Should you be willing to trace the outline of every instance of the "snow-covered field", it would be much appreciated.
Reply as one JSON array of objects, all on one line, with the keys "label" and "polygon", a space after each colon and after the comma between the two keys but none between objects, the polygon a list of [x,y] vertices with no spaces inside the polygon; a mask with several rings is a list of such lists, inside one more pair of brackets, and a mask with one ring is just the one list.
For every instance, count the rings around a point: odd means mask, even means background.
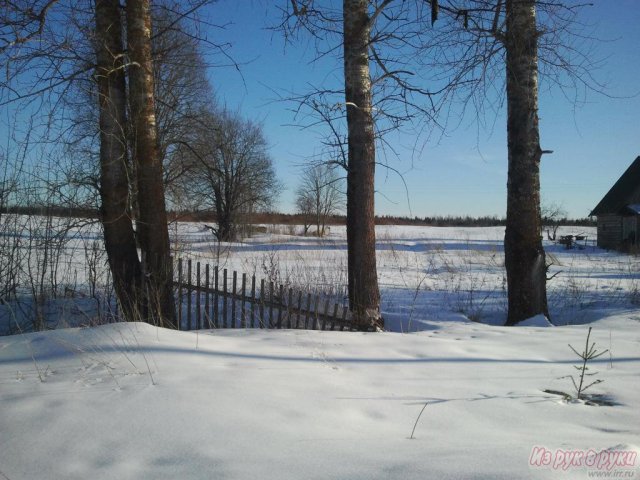
[{"label": "snow-covered field", "polygon": [[[387,333],[239,330],[175,332],[138,323],[62,329],[0,337],[0,479],[105,479],[109,478],[320,479],[640,478],[640,361],[639,258],[601,251],[589,244],[583,249],[567,250],[549,243],[546,248],[553,258],[549,291],[553,327],[529,326],[510,328],[495,326],[505,319],[505,300],[501,228],[378,227],[378,261]],[[334,227],[326,240],[289,236],[284,227],[219,250],[199,224],[182,224],[173,239],[182,256],[209,260],[249,273],[278,278],[291,284],[315,284],[320,290],[344,280],[346,265],[344,230]],[[544,391],[550,390],[576,394],[568,375],[576,375],[577,358],[568,345],[583,351],[589,325],[597,350],[610,350],[594,361],[590,368],[602,382],[587,390],[609,406],[592,406]],[[595,238],[594,229],[586,229],[589,240]],[[584,233],[573,228],[558,233]]]}]

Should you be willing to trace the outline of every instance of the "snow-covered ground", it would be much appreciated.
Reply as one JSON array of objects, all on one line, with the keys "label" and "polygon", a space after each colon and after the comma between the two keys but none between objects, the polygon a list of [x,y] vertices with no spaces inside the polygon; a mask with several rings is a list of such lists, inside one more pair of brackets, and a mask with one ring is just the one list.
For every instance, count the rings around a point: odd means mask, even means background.
[{"label": "snow-covered ground", "polygon": [[[0,337],[0,479],[138,479],[142,478],[289,479],[355,479],[640,478],[640,327],[638,258],[601,251],[588,244],[584,249],[566,250],[550,243],[546,246],[553,259],[549,289],[553,327],[538,321],[514,329],[495,325],[504,319],[502,228],[378,227],[378,260],[385,317],[390,333],[239,330],[176,332],[138,323],[62,329]],[[314,283],[321,289],[344,278],[346,264],[345,230],[333,227],[329,238],[320,240],[270,232],[219,250],[197,223],[180,225],[175,244],[183,256],[211,260],[250,273],[278,277],[290,283]],[[591,406],[544,390],[576,394],[568,375],[576,375],[577,358],[568,345],[583,351],[589,325],[597,350],[610,350],[590,366],[602,382],[587,390],[608,406]],[[561,233],[584,233],[573,227]]]}]

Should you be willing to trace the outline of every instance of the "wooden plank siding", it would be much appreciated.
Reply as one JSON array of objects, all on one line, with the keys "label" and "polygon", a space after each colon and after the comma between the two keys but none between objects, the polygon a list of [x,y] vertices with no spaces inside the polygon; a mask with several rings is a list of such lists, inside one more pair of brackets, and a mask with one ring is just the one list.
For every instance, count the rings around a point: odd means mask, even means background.
[{"label": "wooden plank siding", "polygon": [[619,249],[622,245],[622,216],[616,215],[598,215],[597,220],[597,246],[604,249]]},{"label": "wooden plank siding", "polygon": [[588,216],[597,216],[597,227],[598,233],[597,246],[606,249],[612,249],[629,252],[638,250],[638,237],[640,222],[637,207],[640,203],[640,156],[638,156],[599,202]]}]

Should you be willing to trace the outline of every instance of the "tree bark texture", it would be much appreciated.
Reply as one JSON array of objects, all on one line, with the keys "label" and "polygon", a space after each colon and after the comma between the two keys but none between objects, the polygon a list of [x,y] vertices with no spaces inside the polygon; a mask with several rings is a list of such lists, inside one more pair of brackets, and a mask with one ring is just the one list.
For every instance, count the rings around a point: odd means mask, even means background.
[{"label": "tree bark texture", "polygon": [[367,0],[343,0],[345,98],[347,107],[348,143],[347,200],[348,285],[349,301],[355,323],[362,329],[370,329],[376,326],[384,326],[380,311],[380,295],[378,285],[376,263],[374,206],[375,144],[368,51],[371,27]]},{"label": "tree bark texture", "polygon": [[505,237],[505,261],[508,291],[508,308],[507,325],[512,325],[538,314],[548,315],[546,288],[546,264],[541,235],[540,200],[540,162],[542,154],[539,137],[538,112],[538,95],[537,40],[535,0],[506,0],[507,29],[505,41],[506,51],[506,70],[508,117],[507,121],[508,151],[507,215]]},{"label": "tree bark texture", "polygon": [[172,284],[170,246],[164,192],[162,161],[159,155],[154,104],[154,83],[151,47],[151,20],[149,0],[127,0],[127,32],[129,59],[129,94],[134,143],[134,156],[137,177],[139,218],[137,224],[138,237],[143,256],[147,288],[147,296],[150,321],[155,324],[175,328],[175,316]]},{"label": "tree bark texture", "polygon": [[141,311],[139,288],[141,284],[141,267],[137,252],[135,234],[129,210],[129,181],[127,165],[126,102],[125,72],[124,68],[121,13],[118,0],[97,0],[95,10],[96,32],[96,59],[97,63],[95,75],[99,94],[100,150],[100,178],[101,218],[103,226],[105,247],[116,293],[124,318],[128,321],[139,320]]}]

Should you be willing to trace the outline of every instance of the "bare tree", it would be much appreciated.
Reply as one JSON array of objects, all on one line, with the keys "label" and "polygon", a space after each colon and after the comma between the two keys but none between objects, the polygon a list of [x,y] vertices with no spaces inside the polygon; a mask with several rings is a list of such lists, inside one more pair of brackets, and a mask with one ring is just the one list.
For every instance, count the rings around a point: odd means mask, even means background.
[{"label": "bare tree", "polygon": [[215,211],[218,225],[214,232],[219,241],[229,241],[236,238],[238,225],[251,213],[270,205],[278,195],[280,186],[276,179],[272,161],[267,150],[268,146],[260,125],[241,118],[239,114],[225,110],[218,112],[203,112],[195,143],[185,148],[183,155],[190,155],[192,164],[188,173],[184,178],[185,185],[184,190],[190,193],[200,207],[207,206]]},{"label": "bare tree", "polygon": [[349,294],[351,308],[356,323],[365,329],[377,325],[382,326],[382,318],[380,312],[380,295],[377,277],[375,241],[374,181],[376,160],[375,153],[375,137],[372,104],[371,77],[369,67],[369,48],[372,20],[369,14],[369,2],[365,0],[344,0],[343,5],[345,103],[347,107],[348,143],[347,200],[347,226]]},{"label": "bare tree", "polygon": [[545,230],[548,240],[552,241],[556,241],[558,228],[560,227],[561,221],[566,220],[567,214],[566,210],[562,206],[555,203],[543,203],[541,206],[541,216],[543,229]]},{"label": "bare tree", "polygon": [[135,320],[142,313],[141,298],[139,289],[142,284],[142,271],[138,256],[134,229],[130,214],[128,162],[127,125],[126,111],[127,107],[126,93],[124,51],[122,40],[123,33],[119,0],[97,0],[95,10],[96,34],[96,71],[95,76],[99,91],[100,177],[101,216],[104,232],[105,246],[116,292],[125,318],[131,321]]},{"label": "bare tree", "polygon": [[[163,162],[164,183],[168,202],[176,203],[181,196],[180,188],[183,184],[177,180],[186,173],[190,163],[183,158],[181,146],[196,142],[195,134],[202,120],[199,115],[215,102],[213,90],[207,78],[207,63],[202,53],[202,40],[191,20],[184,18],[181,13],[159,4],[152,11],[155,33],[152,38],[152,51],[154,62],[155,109],[157,124],[159,152]],[[211,49],[217,47],[208,42],[207,46]]]},{"label": "bare tree", "polygon": [[305,220],[305,235],[308,230],[308,224],[315,223],[317,236],[324,236],[327,222],[331,216],[339,212],[343,205],[343,194],[340,189],[341,178],[337,174],[335,167],[327,164],[311,165],[303,172],[300,184],[296,192],[296,207]]},{"label": "bare tree", "polygon": [[[320,122],[328,126],[331,140],[324,144],[330,149],[342,149],[347,137],[348,151],[336,160],[347,168],[347,217],[353,207],[352,200],[363,192],[356,190],[371,183],[373,176],[358,163],[358,156],[375,158],[372,148],[365,153],[362,146],[371,144],[368,131],[373,130],[379,145],[384,145],[384,133],[422,115],[432,124],[441,107],[453,99],[476,109],[480,124],[486,104],[497,110],[506,95],[509,113],[509,150],[508,223],[505,242],[510,293],[508,323],[512,324],[537,313],[546,313],[545,260],[540,238],[539,173],[540,156],[544,153],[539,144],[537,105],[538,62],[543,73],[566,93],[599,86],[593,79],[589,55],[574,40],[584,40],[580,33],[572,36],[572,25],[579,24],[575,17],[581,5],[562,1],[510,0],[431,0],[427,2],[394,2],[390,0],[344,1],[342,11],[343,23],[338,25],[333,5],[305,0],[291,0],[282,26],[288,38],[304,28],[321,47],[326,37],[339,36],[342,41],[345,79],[346,109],[348,130],[346,135],[340,128],[342,110],[326,100],[337,95],[338,89],[326,86],[296,98],[315,118],[308,127]],[[365,231],[351,228],[358,234],[351,238],[348,228],[350,301],[354,301],[355,263],[354,251],[363,251],[353,243]],[[318,54],[323,57],[337,50],[337,46],[325,46]],[[536,25],[535,7],[543,12],[543,20]],[[370,101],[366,97],[363,79],[368,77]],[[374,120],[373,129],[367,129],[367,112]],[[369,36],[363,49],[364,31]],[[434,23],[444,13],[445,20]],[[362,313],[362,307],[351,305]],[[350,183],[349,178],[361,179]]]},{"label": "bare tree", "polygon": [[507,215],[505,235],[505,265],[507,273],[508,295],[507,326],[539,314],[549,315],[546,290],[546,258],[542,243],[542,230],[540,204],[540,164],[543,153],[553,153],[540,147],[538,109],[539,75],[568,95],[571,91],[576,99],[589,90],[601,91],[601,85],[594,79],[588,39],[584,32],[574,30],[580,23],[576,16],[584,4],[563,1],[519,0],[432,0],[439,12],[448,14],[434,36],[432,51],[425,53],[426,62],[456,87],[455,96],[465,106],[472,105],[480,122],[486,105],[498,110],[506,96],[508,151]]},{"label": "bare tree", "polygon": [[546,291],[546,259],[541,237],[540,195],[540,162],[543,152],[540,146],[538,114],[538,68],[536,11],[535,0],[506,0],[506,28],[505,32],[506,66],[508,155],[509,159],[507,194],[507,215],[505,235],[505,265],[507,273],[508,297],[508,308],[507,325],[512,325],[539,314],[549,316]]},{"label": "bare tree", "polygon": [[303,224],[303,235],[307,235],[315,219],[314,211],[315,205],[312,196],[305,191],[298,190],[296,194],[296,210],[301,217]]},{"label": "bare tree", "polygon": [[[197,36],[183,29],[182,20],[192,15],[209,0],[194,0],[186,9],[180,3],[160,2],[155,6],[161,28],[153,32],[155,45],[151,46],[150,2],[130,1],[126,7],[128,49],[122,48],[123,28],[120,23],[124,10],[118,2],[100,1],[95,5],[85,0],[19,0],[9,3],[0,15],[0,55],[4,76],[0,81],[0,105],[21,103],[44,118],[42,139],[55,146],[65,139],[68,105],[73,93],[84,90],[94,108],[87,108],[80,120],[91,127],[86,129],[87,149],[97,159],[96,139],[100,140],[100,162],[86,162],[91,168],[74,168],[74,179],[71,188],[79,186],[100,189],[106,242],[112,268],[121,269],[113,274],[117,282],[128,283],[126,304],[124,287],[119,292],[125,313],[130,319],[134,309],[143,310],[136,304],[142,277],[132,235],[129,200],[137,197],[140,213],[137,232],[145,259],[149,314],[152,321],[172,326],[173,316],[168,238],[164,202],[162,158],[172,158],[171,151],[181,133],[190,129],[175,116],[185,117],[195,103],[206,101],[203,91],[208,89],[202,69],[187,82],[184,74],[201,60],[195,50]],[[161,93],[166,114],[159,119],[164,135],[158,136],[154,108],[154,85],[152,73],[163,79],[162,88],[172,81],[174,87]],[[174,69],[160,70],[152,68],[151,49],[156,46],[155,56],[163,56]],[[128,119],[122,104],[127,94],[131,115]],[[129,75],[129,89],[124,88],[124,72]],[[185,100],[187,90],[192,93],[191,101]],[[195,84],[206,85],[195,93]],[[35,136],[30,128],[26,135]],[[135,177],[137,189],[132,185]]]},{"label": "bare tree", "polygon": [[468,82],[465,78],[433,70],[430,64],[421,61],[424,52],[432,46],[434,36],[431,27],[438,13],[438,1],[346,0],[339,2],[315,2],[311,0],[291,0],[284,9],[284,20],[280,26],[289,40],[302,30],[308,32],[315,43],[319,59],[332,55],[341,57],[344,76],[342,85],[312,85],[311,92],[288,97],[297,103],[296,113],[305,128],[316,128],[321,124],[327,131],[322,142],[327,151],[320,153],[333,155],[331,163],[342,165],[347,170],[347,236],[349,255],[349,295],[351,310],[363,329],[383,325],[379,309],[380,297],[376,279],[373,191],[376,164],[380,164],[398,173],[385,162],[388,155],[395,155],[394,149],[385,141],[387,132],[407,127],[415,130],[417,139],[434,127],[440,128],[437,117],[441,109],[455,92],[454,88]]},{"label": "bare tree", "polygon": [[162,159],[159,154],[156,126],[153,63],[151,51],[151,17],[149,0],[127,0],[127,26],[126,30],[129,61],[129,96],[132,132],[135,144],[133,149],[138,191],[138,206],[140,214],[137,227],[139,243],[144,256],[143,260],[148,284],[148,304],[150,319],[156,324],[172,327],[176,327],[173,296],[172,267],[163,181]]},{"label": "bare tree", "polygon": [[[160,2],[151,10],[154,29],[152,40],[156,124],[159,153],[162,158],[166,201],[175,208],[181,196],[179,178],[184,175],[189,165],[181,156],[180,145],[192,143],[200,121],[198,114],[215,100],[206,75],[207,64],[200,52],[200,42],[192,20],[186,19],[179,12],[164,6],[164,2]],[[98,90],[95,75],[85,74],[76,80],[71,94],[62,99],[71,115],[68,120],[70,124],[65,144],[69,159],[74,161],[75,183],[88,189],[99,189],[99,130]],[[127,161],[131,203],[136,204],[136,192],[135,171],[131,161]],[[81,64],[92,63],[92,59],[78,59]],[[87,32],[87,42],[94,38],[93,32]],[[134,143],[127,137],[127,144],[129,151]],[[137,215],[137,206],[132,212]]]},{"label": "bare tree", "polygon": [[[341,57],[343,73],[342,85],[318,86],[309,93],[292,98],[299,104],[298,111],[307,110],[312,118],[308,126],[324,125],[328,131],[324,144],[330,154],[339,153],[331,162],[343,166],[347,173],[347,223],[349,304],[355,321],[362,330],[384,326],[380,310],[380,294],[377,279],[375,248],[374,201],[374,184],[376,164],[380,161],[376,154],[376,144],[383,146],[385,133],[417,118],[432,117],[435,106],[429,99],[430,93],[418,87],[408,79],[416,73],[406,66],[417,52],[416,45],[421,44],[423,8],[419,2],[393,2],[389,0],[343,0],[341,10],[331,3],[321,4],[308,0],[291,0],[285,11],[285,19],[280,26],[287,38],[292,38],[299,30],[305,30],[315,39],[319,57],[334,54]],[[337,39],[337,44],[332,45],[328,39]]]}]

